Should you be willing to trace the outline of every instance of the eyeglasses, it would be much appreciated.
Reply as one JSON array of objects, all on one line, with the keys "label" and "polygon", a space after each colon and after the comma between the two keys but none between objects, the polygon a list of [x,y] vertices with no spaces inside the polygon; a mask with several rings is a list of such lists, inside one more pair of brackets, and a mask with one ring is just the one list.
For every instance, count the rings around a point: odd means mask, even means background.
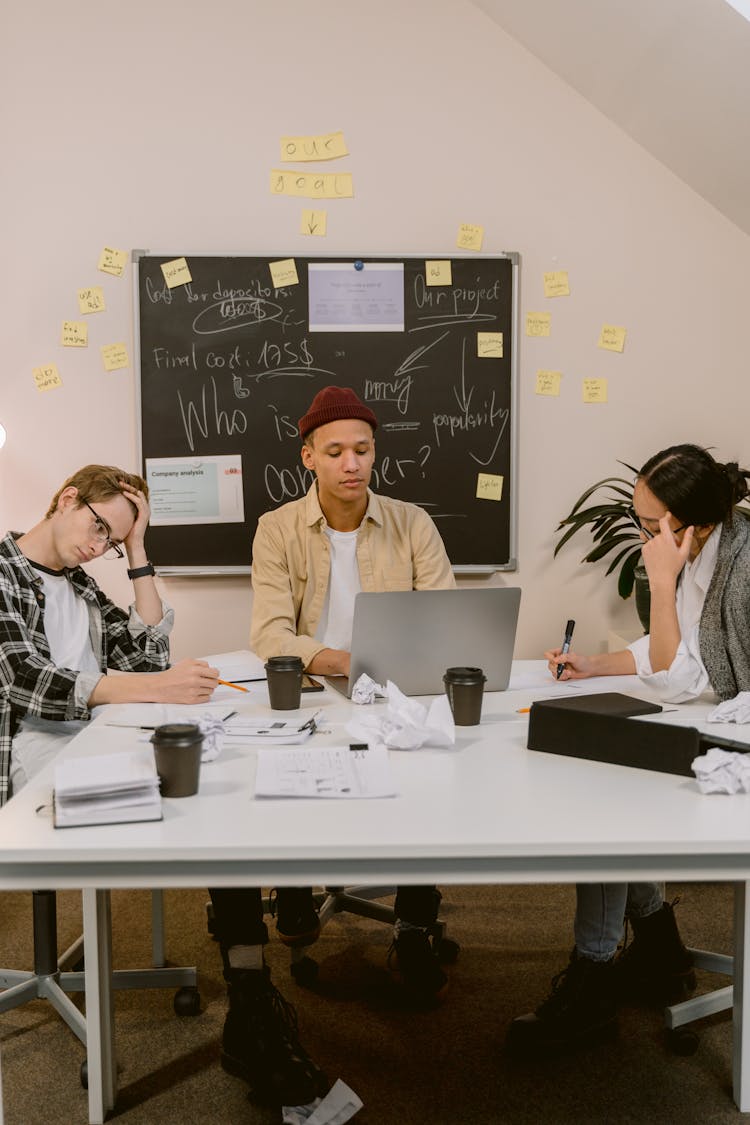
[{"label": "eyeglasses", "polygon": [[82,501],[94,517],[93,534],[98,541],[107,544],[103,553],[103,557],[110,559],[123,559],[124,553],[119,545],[113,542],[111,538],[111,529],[107,523],[101,518],[87,501]]},{"label": "eyeglasses", "polygon": [[[653,531],[646,527],[632,507],[627,510],[627,516],[636,527],[641,532],[650,540],[660,533],[658,531]],[[680,525],[679,527],[671,529],[672,533],[676,534],[686,529],[687,525]],[[649,522],[659,522],[657,521],[646,521]]]}]

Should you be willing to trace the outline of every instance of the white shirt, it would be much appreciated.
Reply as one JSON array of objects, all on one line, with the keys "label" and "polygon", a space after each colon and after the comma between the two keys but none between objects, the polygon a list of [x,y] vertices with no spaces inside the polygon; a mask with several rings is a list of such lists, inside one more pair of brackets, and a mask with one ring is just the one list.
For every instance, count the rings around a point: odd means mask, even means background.
[{"label": "white shirt", "polygon": [[340,532],[325,526],[324,531],[330,542],[330,576],[325,601],[315,637],[328,648],[346,651],[351,651],[353,621],[354,599],[362,589],[356,553],[358,531]]},{"label": "white shirt", "polygon": [[[89,614],[85,601],[79,597],[65,575],[45,570],[32,563],[41,578],[45,597],[44,614],[44,628],[50,649],[52,662],[57,666],[101,675],[89,634]],[[87,724],[82,721],[55,721],[33,716],[26,716],[13,739],[10,776],[13,792],[17,792],[28,779],[40,770]]]},{"label": "white shirt", "polygon": [[700,620],[706,596],[716,565],[721,528],[720,524],[715,528],[694,560],[685,564],[676,590],[676,610],[681,639],[675,656],[669,668],[663,671],[653,672],[650,661],[648,634],[627,646],[635,658],[637,675],[658,693],[664,702],[680,703],[695,699],[710,688],[709,678],[700,656],[699,639]]}]

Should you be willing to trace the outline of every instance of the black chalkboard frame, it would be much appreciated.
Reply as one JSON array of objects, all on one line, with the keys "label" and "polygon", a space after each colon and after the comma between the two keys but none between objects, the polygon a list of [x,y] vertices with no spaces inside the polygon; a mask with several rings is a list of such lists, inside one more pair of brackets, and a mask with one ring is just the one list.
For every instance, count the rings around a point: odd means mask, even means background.
[{"label": "black chalkboard frame", "polygon": [[[475,254],[468,256],[434,253],[426,254],[362,255],[364,266],[371,262],[403,263],[406,269],[424,270],[425,261],[449,260],[454,270],[468,269],[474,272],[491,268],[493,263],[505,263],[509,271],[509,283],[503,291],[502,302],[505,348],[504,380],[507,386],[507,442],[504,446],[505,462],[502,514],[503,531],[507,548],[500,557],[473,561],[455,558],[455,552],[449,549],[453,570],[459,574],[484,574],[517,570],[518,502],[518,420],[520,255],[514,251],[494,255]],[[250,575],[250,547],[257,517],[266,508],[277,506],[274,501],[257,511],[246,512],[242,553],[249,561],[217,559],[215,552],[195,553],[195,545],[217,541],[213,525],[191,525],[150,528],[147,546],[160,576]],[[132,255],[136,369],[135,378],[138,455],[144,470],[147,457],[170,456],[175,454],[151,448],[144,438],[144,409],[141,308],[142,270],[144,265],[160,263],[184,256],[189,263],[208,259],[212,261],[260,263],[267,268],[270,262],[292,257],[302,271],[312,262],[340,262],[355,266],[356,258],[343,254],[318,255],[305,258],[290,253],[258,256],[236,255],[192,255],[133,250]],[[355,379],[323,378],[307,392],[306,401],[326,382],[350,383],[356,386]],[[375,478],[373,488],[394,495],[390,480],[382,484]],[[494,502],[485,500],[482,507],[492,521]],[[474,326],[492,331],[498,326],[488,323]],[[420,504],[419,496],[401,496]],[[438,526],[446,536],[437,516]]]}]

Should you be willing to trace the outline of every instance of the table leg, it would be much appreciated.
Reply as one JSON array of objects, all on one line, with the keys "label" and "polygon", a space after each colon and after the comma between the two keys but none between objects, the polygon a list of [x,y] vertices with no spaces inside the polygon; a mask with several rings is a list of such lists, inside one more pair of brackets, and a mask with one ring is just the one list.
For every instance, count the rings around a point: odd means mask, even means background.
[{"label": "table leg", "polygon": [[114,1059],[114,1026],[112,984],[111,913],[110,891],[89,888],[83,890],[83,928],[84,936],[87,1056],[89,1103],[89,1123],[99,1125],[104,1122],[107,1112],[114,1107],[116,1096],[116,1073]]},{"label": "table leg", "polygon": [[750,940],[750,883],[743,881],[735,884],[735,890],[733,1002],[733,1089],[735,1102],[742,1113],[750,1111],[750,1030],[747,1026],[747,1019],[750,1014],[750,976],[748,954],[748,944]]}]

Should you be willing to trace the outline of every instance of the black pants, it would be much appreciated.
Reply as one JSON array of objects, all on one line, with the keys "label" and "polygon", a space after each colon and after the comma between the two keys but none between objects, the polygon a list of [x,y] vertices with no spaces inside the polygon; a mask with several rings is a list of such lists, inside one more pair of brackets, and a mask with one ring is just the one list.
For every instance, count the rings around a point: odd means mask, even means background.
[{"label": "black pants", "polygon": [[[215,933],[224,951],[236,945],[255,945],[268,943],[268,931],[263,916],[262,893],[259,888],[209,888],[214,914]],[[396,917],[413,925],[427,926],[436,921],[441,895],[435,886],[406,886],[398,888],[394,905]],[[278,897],[282,899],[286,888],[279,888]]]}]

